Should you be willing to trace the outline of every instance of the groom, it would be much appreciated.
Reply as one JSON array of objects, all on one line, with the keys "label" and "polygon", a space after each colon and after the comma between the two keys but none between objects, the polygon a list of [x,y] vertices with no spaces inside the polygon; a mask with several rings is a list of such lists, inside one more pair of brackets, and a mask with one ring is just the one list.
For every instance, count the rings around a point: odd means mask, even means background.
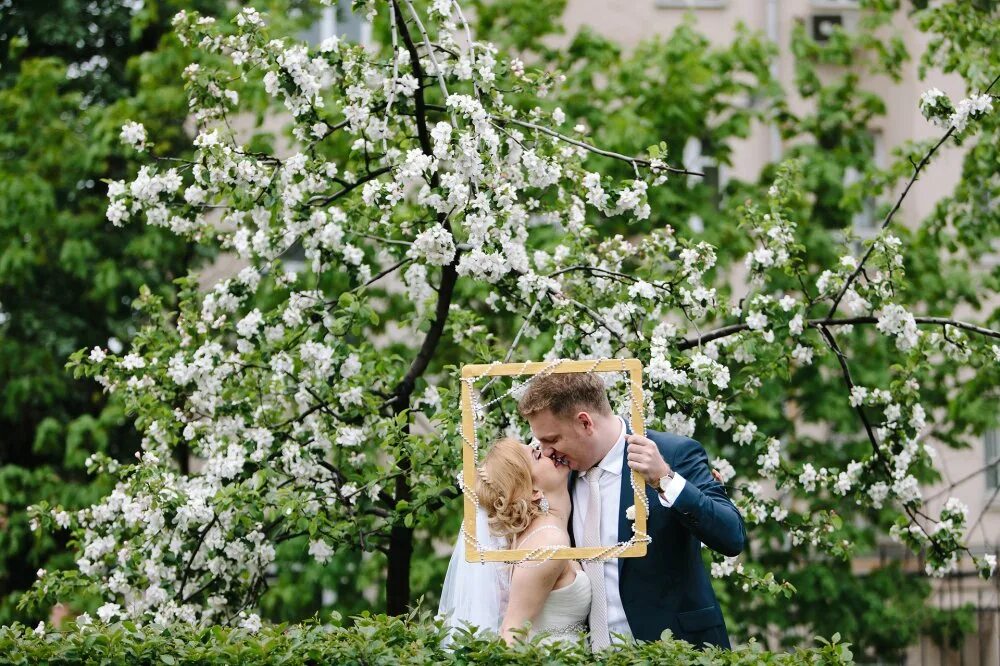
[{"label": "groom", "polygon": [[518,403],[519,412],[528,421],[544,455],[571,468],[570,489],[573,506],[569,522],[574,546],[611,545],[632,537],[632,525],[625,512],[635,502],[628,471],[635,468],[646,480],[649,509],[647,532],[652,539],[646,556],[588,563],[593,595],[590,617],[591,642],[596,650],[609,645],[610,634],[622,634],[648,641],[659,639],[663,630],[670,629],[674,636],[700,647],[706,643],[730,648],[723,616],[701,558],[701,543],[726,556],[737,556],[744,548],[746,537],[742,517],[712,474],[703,447],[692,439],[649,430],[647,438],[632,434],[624,419],[612,413],[603,380],[596,373],[562,373],[535,376]]}]

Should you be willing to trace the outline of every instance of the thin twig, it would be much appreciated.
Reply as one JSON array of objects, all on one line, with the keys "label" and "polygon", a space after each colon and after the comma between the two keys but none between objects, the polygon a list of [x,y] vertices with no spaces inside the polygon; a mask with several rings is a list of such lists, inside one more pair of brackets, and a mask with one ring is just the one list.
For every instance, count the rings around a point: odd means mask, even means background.
[{"label": "thin twig", "polygon": [[1000,464],[1000,457],[996,457],[988,462],[983,466],[970,473],[956,481],[951,482],[948,486],[925,498],[922,502],[926,503],[932,501],[950,492],[960,485],[974,478],[990,469],[992,467]]},{"label": "thin twig", "polygon": [[[627,156],[620,153],[603,149],[565,135],[542,125],[527,121],[496,116],[491,114],[487,114],[488,119],[495,123],[508,123],[541,132],[565,142],[596,154],[626,162],[634,167],[636,166],[651,167],[651,162],[644,158]],[[663,170],[676,174],[704,177],[704,173],[663,165]],[[449,111],[446,107],[428,104],[427,109],[439,111]]]},{"label": "thin twig", "polygon": [[375,179],[382,175],[391,171],[396,165],[388,165],[368,172],[365,176],[357,180],[352,184],[343,188],[339,191],[333,194],[323,197],[318,197],[308,201],[306,205],[324,205],[338,199],[370,181]]},{"label": "thin twig", "polygon": [[[503,363],[508,363],[512,357],[521,337],[537,309],[540,301],[536,300],[530,308],[516,334],[504,358]],[[483,387],[480,391],[484,394],[500,377],[499,375],[491,378]]]},{"label": "thin twig", "polygon": [[394,272],[401,267],[415,260],[411,257],[406,257],[390,267],[380,272],[380,273],[373,277],[364,284],[351,291],[358,291],[366,288],[386,276]]}]

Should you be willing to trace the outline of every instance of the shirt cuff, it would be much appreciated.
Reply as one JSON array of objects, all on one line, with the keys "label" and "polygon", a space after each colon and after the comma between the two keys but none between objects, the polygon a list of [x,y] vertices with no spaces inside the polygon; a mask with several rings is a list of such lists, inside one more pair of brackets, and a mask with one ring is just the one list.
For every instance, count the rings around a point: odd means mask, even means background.
[{"label": "shirt cuff", "polygon": [[680,474],[675,472],[672,479],[668,482],[665,488],[658,495],[661,504],[665,507],[669,508],[674,504],[686,485],[686,480]]}]

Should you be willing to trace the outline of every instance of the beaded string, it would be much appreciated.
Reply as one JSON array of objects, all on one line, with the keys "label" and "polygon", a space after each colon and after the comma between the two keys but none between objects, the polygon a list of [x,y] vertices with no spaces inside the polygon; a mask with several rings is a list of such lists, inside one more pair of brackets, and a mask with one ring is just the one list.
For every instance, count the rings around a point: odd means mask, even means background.
[{"label": "beaded string", "polygon": [[[478,392],[474,390],[475,383],[487,375],[499,362],[491,362],[485,371],[476,376],[461,379],[468,384],[474,417],[471,441],[462,428],[460,434],[464,443],[472,449],[477,474],[483,474],[479,464],[479,449],[476,423],[485,417],[486,409],[512,395],[537,377],[554,372],[566,359],[558,359],[549,363],[529,379],[516,385],[500,396],[484,404],[480,401]],[[633,522],[633,536],[628,540],[607,546],[591,557],[577,559],[582,562],[602,561],[616,557],[632,546],[641,543],[652,543],[648,533],[636,531]],[[556,554],[570,547],[561,545],[539,547],[531,550],[519,560],[507,563],[514,566],[537,567],[552,559]],[[463,522],[460,531],[462,540],[476,549],[481,565],[486,563],[485,556],[486,548],[476,536],[468,533]],[[632,404],[638,400],[635,386],[630,381],[625,405],[631,419]],[[464,479],[460,474],[460,487],[463,493],[469,496],[478,512],[480,504],[477,494],[465,485]],[[630,470],[629,477],[634,494],[638,494],[648,516],[648,501],[644,492],[640,492],[636,486],[635,476]],[[597,359],[586,372],[594,372],[597,366],[608,359]],[[620,359],[622,373],[628,374],[624,359]],[[523,374],[531,362],[525,362],[517,375]],[[640,433],[633,421],[633,432],[645,436],[644,427]],[[495,377],[490,380],[486,388],[496,381]]]}]

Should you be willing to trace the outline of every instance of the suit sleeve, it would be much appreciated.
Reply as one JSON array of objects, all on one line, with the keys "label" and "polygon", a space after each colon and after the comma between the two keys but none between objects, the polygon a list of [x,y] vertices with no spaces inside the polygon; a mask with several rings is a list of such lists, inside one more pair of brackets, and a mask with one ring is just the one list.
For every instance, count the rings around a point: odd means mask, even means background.
[{"label": "suit sleeve", "polygon": [[709,548],[727,556],[736,556],[745,548],[746,534],[742,516],[728,497],[723,486],[712,477],[706,452],[699,442],[684,438],[671,467],[686,480],[684,487],[671,508],[685,527]]}]

